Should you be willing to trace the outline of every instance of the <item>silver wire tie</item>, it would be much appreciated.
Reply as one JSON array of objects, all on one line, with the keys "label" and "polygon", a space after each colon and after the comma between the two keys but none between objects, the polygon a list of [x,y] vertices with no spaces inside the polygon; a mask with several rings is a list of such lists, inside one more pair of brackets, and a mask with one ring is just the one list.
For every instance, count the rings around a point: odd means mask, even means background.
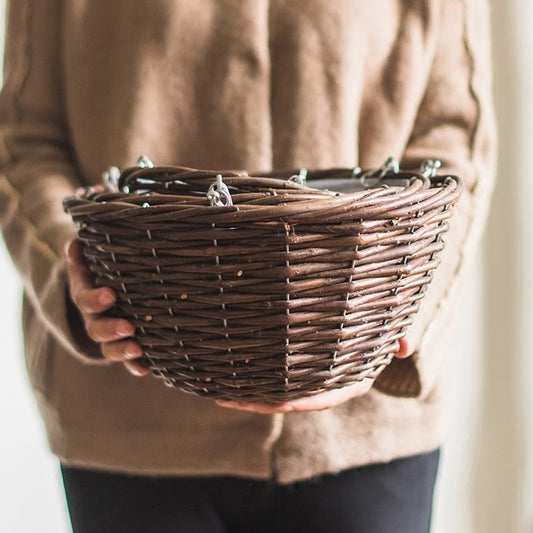
[{"label": "silver wire tie", "polygon": [[114,192],[119,192],[118,184],[121,173],[120,169],[115,166],[111,166],[102,173],[102,180],[104,188],[109,192],[116,193]]},{"label": "silver wire tie", "polygon": [[227,186],[223,181],[222,176],[223,175],[219,174],[216,176],[216,180],[209,188],[206,195],[212,207],[229,206],[233,205],[232,197]]},{"label": "silver wire tie", "polygon": [[420,172],[424,177],[428,178],[432,178],[436,176],[438,169],[440,169],[442,165],[441,160],[436,160],[428,159],[424,160],[420,167]]},{"label": "silver wire tie", "polygon": [[154,164],[146,155],[142,155],[138,158],[137,163],[137,167],[142,169],[147,168],[154,168]]}]

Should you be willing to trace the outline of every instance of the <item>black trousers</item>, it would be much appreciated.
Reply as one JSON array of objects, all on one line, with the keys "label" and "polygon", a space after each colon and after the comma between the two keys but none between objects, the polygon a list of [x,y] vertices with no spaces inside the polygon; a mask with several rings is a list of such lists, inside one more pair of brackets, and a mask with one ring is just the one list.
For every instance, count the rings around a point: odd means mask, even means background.
[{"label": "black trousers", "polygon": [[62,474],[71,521],[75,533],[220,533],[224,532],[261,533],[429,533],[433,492],[439,457],[439,450],[433,452],[394,461],[390,463],[371,465],[288,485],[230,477],[189,478],[185,477],[140,477],[86,470],[62,466]]}]

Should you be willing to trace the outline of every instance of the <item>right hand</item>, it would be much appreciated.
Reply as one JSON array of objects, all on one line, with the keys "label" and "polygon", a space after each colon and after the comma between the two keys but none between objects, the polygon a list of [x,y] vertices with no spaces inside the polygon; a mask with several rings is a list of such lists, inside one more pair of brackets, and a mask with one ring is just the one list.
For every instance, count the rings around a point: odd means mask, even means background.
[{"label": "right hand", "polygon": [[116,293],[110,288],[95,288],[92,283],[90,271],[83,256],[82,243],[76,238],[66,244],[65,251],[70,297],[75,306],[79,311],[85,326],[88,336],[95,342],[100,344],[102,354],[105,359],[112,362],[122,362],[128,371],[135,376],[140,377],[147,375],[151,371],[136,360],[143,355],[143,348],[133,337],[135,330],[134,325],[125,319],[105,317],[101,315],[113,306],[117,297]]}]

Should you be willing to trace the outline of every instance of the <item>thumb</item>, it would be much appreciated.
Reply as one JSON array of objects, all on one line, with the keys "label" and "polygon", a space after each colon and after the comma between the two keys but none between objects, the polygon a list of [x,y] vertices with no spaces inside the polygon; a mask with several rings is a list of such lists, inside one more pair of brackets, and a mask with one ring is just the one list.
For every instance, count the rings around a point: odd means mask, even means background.
[{"label": "thumb", "polygon": [[406,358],[412,355],[413,351],[414,351],[412,345],[408,339],[407,337],[403,337],[399,339],[399,348],[395,355],[395,357],[402,359]]},{"label": "thumb", "polygon": [[76,238],[67,241],[64,247],[64,255],[67,261],[74,264],[79,265],[84,265],[85,263],[83,252],[83,247],[81,242]]}]

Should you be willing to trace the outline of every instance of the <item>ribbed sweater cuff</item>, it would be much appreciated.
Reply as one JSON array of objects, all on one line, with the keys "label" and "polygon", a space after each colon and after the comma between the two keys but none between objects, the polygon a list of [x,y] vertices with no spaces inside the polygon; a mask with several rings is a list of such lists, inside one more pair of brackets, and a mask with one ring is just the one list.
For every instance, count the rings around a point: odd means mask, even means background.
[{"label": "ribbed sweater cuff", "polygon": [[404,359],[394,358],[385,370],[379,375],[374,384],[374,388],[388,395],[399,397],[418,397],[421,393],[422,389],[420,377],[415,361],[412,356]]}]

